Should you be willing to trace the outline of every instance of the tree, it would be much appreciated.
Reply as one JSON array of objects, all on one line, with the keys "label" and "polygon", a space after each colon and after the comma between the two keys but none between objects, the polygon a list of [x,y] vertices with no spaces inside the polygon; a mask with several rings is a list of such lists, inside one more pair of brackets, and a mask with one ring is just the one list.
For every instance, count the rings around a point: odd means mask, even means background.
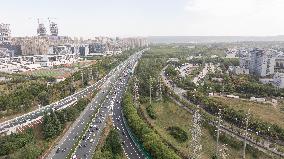
[{"label": "tree", "polygon": [[52,110],[49,114],[45,114],[43,118],[43,130],[44,136],[46,139],[50,139],[53,138],[59,134],[62,130],[62,125],[58,118],[57,117],[56,113],[53,111]]},{"label": "tree", "polygon": [[38,96],[39,101],[42,106],[48,105],[49,103],[49,94],[45,91],[43,91],[39,93]]}]

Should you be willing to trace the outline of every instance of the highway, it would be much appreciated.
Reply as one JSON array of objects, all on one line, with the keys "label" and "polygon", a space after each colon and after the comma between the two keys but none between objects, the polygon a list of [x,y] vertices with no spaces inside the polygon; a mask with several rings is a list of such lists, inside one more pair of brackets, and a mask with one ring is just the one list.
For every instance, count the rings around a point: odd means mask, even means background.
[{"label": "highway", "polygon": [[122,85],[120,90],[118,92],[118,96],[115,103],[113,111],[112,120],[115,127],[119,132],[122,142],[122,146],[125,154],[127,158],[134,159],[140,159],[144,158],[143,154],[139,151],[137,147],[131,138],[127,130],[124,122],[122,116],[123,118],[122,111],[122,107],[121,102],[123,95],[126,90],[125,85],[127,85],[128,77],[126,78],[124,78],[125,82],[123,80],[122,83],[124,85]]},{"label": "highway", "polygon": [[[129,71],[128,65],[133,66],[138,59],[142,55],[143,51],[140,51],[131,56],[116,70],[102,86],[100,90],[95,97],[91,102],[85,109],[73,124],[64,136],[54,148],[48,156],[47,158],[60,159],[65,158],[72,153],[78,157],[75,158],[90,158],[90,154],[95,148],[99,140],[100,135],[105,125],[106,119],[113,109],[114,103],[114,99],[118,97],[114,92],[115,88],[120,88],[118,79],[120,75],[124,75],[127,73],[124,71]],[[83,135],[83,139],[78,138]],[[75,148],[75,151],[73,152],[72,148]],[[121,100],[121,93],[120,95],[119,95]]]},{"label": "highway", "polygon": [[103,78],[98,81],[94,84],[85,88],[84,89],[61,100],[57,102],[55,102],[49,105],[45,106],[33,111],[20,116],[10,120],[0,123],[0,135],[1,133],[5,133],[8,135],[12,133],[16,133],[17,128],[20,128],[35,121],[40,120],[46,111],[47,112],[51,110],[51,109],[58,110],[63,109],[73,104],[78,100],[97,90],[101,89],[102,85],[106,83],[109,78],[114,74],[114,72],[122,68],[123,65],[125,65],[125,62],[122,62],[121,64],[116,67],[109,73]]},{"label": "highway", "polygon": [[[122,98],[124,93],[126,89],[127,83],[130,76],[129,71],[123,73],[121,77],[117,80],[113,87],[113,88],[107,96],[108,96],[103,103],[101,108],[94,118],[93,118],[91,123],[89,124],[88,129],[85,133],[83,138],[76,147],[75,151],[72,155],[73,158],[83,158],[87,159],[92,158],[92,153],[95,149],[98,143],[103,129],[105,125],[106,121],[109,116],[112,116],[112,121],[114,126],[118,131],[120,135],[122,142],[121,144],[123,148],[125,154],[128,158],[135,159],[144,158],[131,139],[128,133],[122,120],[121,105]],[[135,60],[129,65],[129,69],[133,67]]]}]

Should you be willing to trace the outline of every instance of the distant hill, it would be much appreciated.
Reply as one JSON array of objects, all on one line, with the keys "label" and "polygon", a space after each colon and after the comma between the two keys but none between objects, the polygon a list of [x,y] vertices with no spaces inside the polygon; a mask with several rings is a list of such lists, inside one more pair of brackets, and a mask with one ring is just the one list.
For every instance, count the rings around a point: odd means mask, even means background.
[{"label": "distant hill", "polygon": [[284,35],[281,35],[277,36],[149,36],[148,39],[151,43],[201,43],[228,42],[233,42],[252,41],[284,41]]}]

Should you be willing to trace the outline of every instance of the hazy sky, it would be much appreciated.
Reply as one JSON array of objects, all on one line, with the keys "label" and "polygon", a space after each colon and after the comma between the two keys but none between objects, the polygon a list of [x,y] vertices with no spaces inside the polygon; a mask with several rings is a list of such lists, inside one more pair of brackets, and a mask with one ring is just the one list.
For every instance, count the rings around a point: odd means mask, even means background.
[{"label": "hazy sky", "polygon": [[6,0],[1,2],[0,17],[0,23],[10,23],[13,36],[35,35],[37,26],[37,18],[41,18],[41,21],[48,25],[47,17],[56,18],[55,20],[59,26],[59,34],[63,35],[88,37],[101,35],[104,36],[139,36],[162,35],[284,35],[284,0]]}]

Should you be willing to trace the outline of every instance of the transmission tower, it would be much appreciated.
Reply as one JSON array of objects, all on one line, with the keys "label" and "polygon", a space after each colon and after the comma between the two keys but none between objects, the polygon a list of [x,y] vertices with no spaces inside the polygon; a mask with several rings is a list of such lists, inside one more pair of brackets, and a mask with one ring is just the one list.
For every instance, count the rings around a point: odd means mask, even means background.
[{"label": "transmission tower", "polygon": [[89,75],[89,79],[92,80],[93,80],[93,71],[91,67],[89,70],[90,71]]},{"label": "transmission tower", "polygon": [[138,107],[139,93],[138,79],[137,79],[135,75],[133,79],[134,79],[134,85],[133,89],[134,99],[136,106],[137,107]]},{"label": "transmission tower", "polygon": [[200,157],[201,151],[202,150],[201,139],[202,134],[201,127],[201,116],[199,112],[199,107],[197,104],[197,107],[194,113],[193,118],[193,126],[191,130],[192,136],[191,146],[192,158],[197,159],[201,158]]},{"label": "transmission tower", "polygon": [[219,140],[220,132],[221,118],[221,109],[219,109],[218,116],[217,127],[217,131],[216,129],[217,133],[216,146],[216,155],[218,159],[219,156]]},{"label": "transmission tower", "polygon": [[81,71],[81,75],[82,85],[84,85],[84,75],[83,71]]},{"label": "transmission tower", "polygon": [[158,97],[157,100],[160,101],[162,100],[162,88],[161,77],[159,77],[158,80],[158,84],[157,97]]},{"label": "transmission tower", "polygon": [[152,84],[152,79],[150,75],[149,81],[149,85],[150,95],[149,93],[150,99],[150,106],[152,102],[151,99],[152,101],[152,94],[151,90],[152,92],[152,87],[151,82]]},{"label": "transmission tower", "polygon": [[244,139],[243,154],[243,159],[245,159],[246,151],[246,146],[248,131],[248,126],[250,113],[250,109],[249,109],[246,115],[245,122],[245,132],[244,136],[245,134]]}]

